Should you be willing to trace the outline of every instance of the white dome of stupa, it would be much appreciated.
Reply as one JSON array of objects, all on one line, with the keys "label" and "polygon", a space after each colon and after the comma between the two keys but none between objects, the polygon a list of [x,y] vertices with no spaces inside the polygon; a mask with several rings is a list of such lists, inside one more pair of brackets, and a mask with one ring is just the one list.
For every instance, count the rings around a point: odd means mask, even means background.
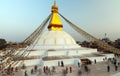
[{"label": "white dome of stupa", "polygon": [[66,32],[62,31],[48,31],[46,32],[45,32],[41,38],[40,44],[45,45],[71,45],[76,44],[75,40],[68,34]]},{"label": "white dome of stupa", "polygon": [[67,33],[64,31],[45,31],[47,32],[43,32],[43,34],[39,37],[40,39],[39,38],[37,42],[36,46],[37,44],[37,49],[41,48],[44,49],[42,48],[47,49],[49,48],[50,49],[59,49],[57,48],[61,49],[65,49],[70,48],[68,49],[73,48],[80,48],[80,47],[77,43],[76,45],[76,41],[71,37],[73,36],[71,36]]}]

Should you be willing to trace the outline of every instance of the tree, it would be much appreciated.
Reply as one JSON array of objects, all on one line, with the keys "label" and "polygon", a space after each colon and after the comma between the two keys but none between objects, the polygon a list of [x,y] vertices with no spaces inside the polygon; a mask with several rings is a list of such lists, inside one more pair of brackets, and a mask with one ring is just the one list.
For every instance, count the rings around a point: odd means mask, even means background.
[{"label": "tree", "polygon": [[7,43],[5,39],[0,39],[0,49],[4,49],[6,47],[6,43]]}]

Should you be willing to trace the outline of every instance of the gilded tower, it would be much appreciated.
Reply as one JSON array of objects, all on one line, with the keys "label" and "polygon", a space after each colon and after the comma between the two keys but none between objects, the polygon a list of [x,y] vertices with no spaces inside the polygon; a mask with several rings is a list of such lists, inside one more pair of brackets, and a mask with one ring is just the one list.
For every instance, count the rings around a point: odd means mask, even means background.
[{"label": "gilded tower", "polygon": [[56,0],[54,0],[54,3],[51,9],[52,15],[52,17],[49,24],[48,29],[54,31],[62,31],[63,26],[58,14],[58,7],[56,3]]}]

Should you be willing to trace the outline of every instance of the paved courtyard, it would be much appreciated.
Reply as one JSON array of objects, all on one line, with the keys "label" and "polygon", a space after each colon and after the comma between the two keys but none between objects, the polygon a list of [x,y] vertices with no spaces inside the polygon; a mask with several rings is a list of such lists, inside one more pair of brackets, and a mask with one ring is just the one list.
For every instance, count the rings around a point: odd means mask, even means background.
[{"label": "paved courtyard", "polygon": [[[62,74],[62,70],[67,68],[65,67],[68,67],[68,73],[65,75],[68,76],[113,76],[118,73],[120,72],[120,66],[118,66],[118,70],[116,71],[115,72],[115,68],[114,64],[113,64],[110,62],[105,61],[103,62],[99,62],[95,64],[96,63],[90,64],[92,65],[87,65],[90,70],[89,72],[85,72],[84,67],[85,66],[81,66],[80,68],[78,66],[69,65],[62,67],[55,67],[55,69],[56,69],[54,73],[49,74],[45,74],[43,71],[43,68],[41,73],[37,72],[33,74],[31,74],[31,69],[34,67],[30,67],[24,70],[23,70],[16,72],[15,71],[15,76],[25,76],[25,70],[28,72],[26,72],[28,76],[66,76],[64,75]],[[110,72],[107,72],[107,68],[108,64],[110,67]],[[72,66],[72,73],[70,73],[69,68],[71,66]],[[81,70],[81,74],[82,75],[78,74],[79,69],[82,69]],[[118,76],[120,75],[115,75]]]}]

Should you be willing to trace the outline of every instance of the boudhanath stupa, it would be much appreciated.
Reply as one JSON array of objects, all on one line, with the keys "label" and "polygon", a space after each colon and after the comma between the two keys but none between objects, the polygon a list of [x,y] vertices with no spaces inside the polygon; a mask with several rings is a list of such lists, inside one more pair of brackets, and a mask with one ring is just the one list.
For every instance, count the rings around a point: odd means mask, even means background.
[{"label": "boudhanath stupa", "polygon": [[[64,65],[75,64],[75,65],[79,62],[81,62],[80,57],[85,56],[83,55],[97,53],[97,49],[88,48],[82,47],[76,43],[76,42],[73,37],[69,34],[67,32],[63,31],[63,26],[64,26],[61,21],[58,13],[58,7],[56,3],[56,1],[54,1],[54,3],[51,9],[52,15],[52,16],[48,25],[48,31],[43,32],[41,36],[32,50],[29,51],[31,51],[27,57],[24,61],[23,64],[25,64],[27,66],[32,66],[36,65],[45,66],[57,66],[59,61],[63,61],[64,63]],[[20,64],[18,63],[19,64],[15,66],[17,66]],[[22,59],[21,61],[23,61]]]}]

